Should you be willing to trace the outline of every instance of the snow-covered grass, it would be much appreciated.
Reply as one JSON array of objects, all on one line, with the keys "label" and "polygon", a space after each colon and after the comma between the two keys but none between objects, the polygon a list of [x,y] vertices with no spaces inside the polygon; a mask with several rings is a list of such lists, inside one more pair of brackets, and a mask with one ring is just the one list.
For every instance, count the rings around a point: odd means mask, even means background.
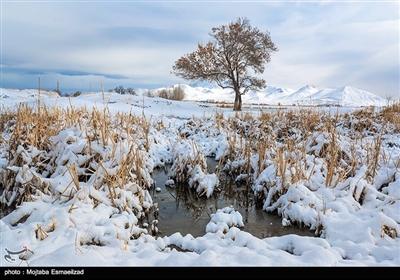
[{"label": "snow-covered grass", "polygon": [[[1,266],[375,266],[400,266],[400,210],[400,105],[396,104],[378,111],[371,107],[332,111],[322,108],[267,111],[258,110],[239,112],[193,102],[183,102],[140,96],[94,93],[72,98],[60,97],[49,92],[42,93],[39,100],[36,90],[19,91],[2,89],[0,122],[1,128],[0,159],[1,207],[15,209],[1,219],[2,252],[26,250],[14,262],[2,257]],[[168,184],[184,183],[198,195],[206,198],[224,188],[219,182],[219,174],[223,172],[252,188],[255,202],[265,210],[278,213],[284,226],[295,224],[305,226],[315,231],[316,237],[290,235],[260,239],[242,230],[244,218],[232,206],[219,209],[212,214],[201,238],[177,233],[162,237],[158,235],[158,215],[163,213],[150,195],[155,185],[151,175],[155,168],[171,165]],[[205,157],[213,157],[220,162],[215,173],[208,174]]]}]

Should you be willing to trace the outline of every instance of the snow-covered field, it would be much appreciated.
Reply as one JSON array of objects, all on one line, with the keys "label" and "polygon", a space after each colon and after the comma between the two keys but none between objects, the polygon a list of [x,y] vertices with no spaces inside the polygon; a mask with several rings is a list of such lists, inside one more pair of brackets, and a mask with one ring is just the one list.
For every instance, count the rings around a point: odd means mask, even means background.
[{"label": "snow-covered field", "polygon": [[[193,101],[175,101],[138,95],[119,95],[115,93],[89,93],[76,97],[60,97],[50,92],[40,94],[41,112],[37,112],[38,90],[1,89],[0,95],[2,132],[0,146],[1,207],[17,204],[17,209],[0,219],[1,249],[1,266],[195,266],[400,266],[400,136],[399,123],[390,123],[400,115],[398,109],[389,120],[380,116],[381,111],[347,107],[334,108],[318,107],[302,113],[303,119],[299,119],[295,112],[266,113],[259,110],[236,113],[229,109]],[[225,207],[213,213],[202,237],[184,236],[179,232],[163,237],[157,236],[157,216],[163,212],[153,202],[150,191],[155,186],[150,174],[155,168],[171,164],[170,184],[183,181],[199,195],[208,197],[219,190],[218,173],[208,174],[204,165],[207,155],[222,161],[221,171],[229,172],[239,181],[248,182],[266,211],[276,211],[282,218],[282,225],[299,224],[315,230],[317,237],[290,235],[260,239],[245,231],[241,214],[232,207]],[[357,90],[343,87],[341,100],[349,100],[349,93]],[[52,133],[52,137],[42,138],[34,133],[35,129]],[[362,99],[356,100],[352,94],[351,101],[358,105],[373,105]],[[302,91],[318,93],[315,89],[308,87]],[[197,95],[197,101],[210,98]],[[54,110],[65,119],[58,120]],[[184,86],[185,93],[194,89]],[[46,116],[45,122],[37,116]],[[16,116],[15,111],[24,112]]]}]

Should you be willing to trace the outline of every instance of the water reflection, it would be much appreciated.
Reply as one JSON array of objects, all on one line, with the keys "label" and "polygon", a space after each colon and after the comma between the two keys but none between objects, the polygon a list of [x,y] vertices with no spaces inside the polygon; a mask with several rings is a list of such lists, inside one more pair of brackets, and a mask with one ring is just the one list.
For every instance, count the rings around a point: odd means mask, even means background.
[{"label": "water reflection", "polygon": [[[235,210],[240,212],[243,218],[244,226],[241,230],[246,231],[259,238],[291,234],[295,234],[305,236],[315,236],[314,232],[305,227],[301,228],[297,226],[289,226],[283,227],[281,219],[277,214],[265,212],[262,207],[255,204],[252,198],[251,188],[241,185],[236,184],[233,180],[220,174],[221,183],[220,184],[221,192],[214,191],[212,196],[208,198],[198,196],[195,189],[191,189],[186,185],[176,185],[172,188],[164,185],[168,178],[168,168],[163,170],[161,169],[156,170],[153,177],[156,182],[156,187],[161,188],[160,192],[153,191],[153,202],[158,204],[159,211],[158,222],[159,236],[169,236],[175,232],[179,232],[183,235],[190,234],[195,237],[202,236],[206,233],[205,229],[211,218],[211,214],[224,207],[228,206],[232,206]],[[209,160],[210,172],[211,174],[216,164],[214,160]]]}]

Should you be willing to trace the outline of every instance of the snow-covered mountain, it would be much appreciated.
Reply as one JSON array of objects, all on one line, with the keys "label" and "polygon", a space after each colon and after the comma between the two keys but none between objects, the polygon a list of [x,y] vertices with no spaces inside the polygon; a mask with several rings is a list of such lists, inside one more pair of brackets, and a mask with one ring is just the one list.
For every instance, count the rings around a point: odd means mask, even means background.
[{"label": "snow-covered mountain", "polygon": [[[300,104],[301,105],[328,105],[353,106],[384,106],[387,102],[384,98],[369,92],[350,86],[320,89],[312,85],[307,85],[297,90],[280,88],[272,86],[268,86],[261,91],[254,92],[250,92],[242,96],[243,103],[251,103],[277,105],[279,104],[284,105]],[[234,102],[234,94],[233,90],[227,89],[222,89],[214,84],[203,82],[196,82],[191,84],[181,84],[180,86],[185,92],[185,100],[205,101],[210,100],[218,102],[222,101],[229,102]]]},{"label": "snow-covered mountain", "polygon": [[307,85],[290,94],[280,99],[283,99],[281,103],[290,103],[288,104],[297,103],[310,103],[311,101],[310,96],[319,91],[319,89],[312,85]]}]

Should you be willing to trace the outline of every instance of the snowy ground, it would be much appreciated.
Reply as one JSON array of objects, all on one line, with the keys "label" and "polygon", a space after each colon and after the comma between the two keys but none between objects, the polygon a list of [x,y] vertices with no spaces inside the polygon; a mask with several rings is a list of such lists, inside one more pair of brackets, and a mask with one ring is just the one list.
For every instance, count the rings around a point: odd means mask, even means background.
[{"label": "snowy ground", "polygon": [[[88,132],[76,126],[71,126],[52,138],[50,154],[57,160],[45,168],[52,176],[44,176],[41,170],[33,168],[30,164],[40,152],[31,147],[22,147],[25,164],[10,166],[8,159],[10,131],[2,131],[2,141],[0,145],[0,172],[5,173],[7,169],[18,174],[15,180],[22,185],[40,179],[49,189],[31,194],[36,200],[25,202],[14,211],[0,220],[1,248],[1,266],[78,266],[338,266],[400,266],[400,260],[400,165],[400,133],[382,134],[376,172],[373,182],[368,177],[368,166],[355,165],[354,175],[332,187],[325,187],[326,163],[316,155],[329,138],[325,133],[316,134],[306,148],[309,180],[302,180],[289,184],[285,194],[276,199],[273,195],[281,191],[282,176],[278,176],[275,166],[267,155],[264,163],[266,167],[254,174],[252,189],[266,195],[264,206],[265,211],[277,211],[282,217],[282,224],[300,223],[317,232],[319,237],[290,235],[260,239],[242,230],[243,218],[233,207],[226,207],[215,212],[204,230],[204,236],[195,238],[190,235],[182,236],[179,232],[165,237],[152,236],[148,231],[157,229],[157,220],[146,228],[139,223],[140,215],[154,206],[149,192],[133,183],[126,183],[123,188],[115,188],[119,201],[110,202],[108,188],[95,188],[96,180],[93,175],[86,183],[80,182],[80,188],[72,189],[74,177],[69,173],[72,162],[78,164],[84,160],[83,146],[87,145]],[[192,155],[224,157],[229,149],[228,132],[217,126],[213,115],[217,113],[231,118],[236,114],[229,109],[223,109],[194,102],[179,102],[156,98],[106,93],[103,100],[102,93],[85,94],[74,98],[58,97],[43,92],[40,101],[50,107],[68,108],[86,106],[89,110],[96,107],[101,111],[106,107],[110,114],[125,112],[149,118],[153,124],[148,134],[151,140],[142,177],[151,185],[150,171],[167,163],[176,164],[177,160]],[[372,133],[356,143],[350,143],[349,131],[343,130],[337,140],[339,147],[347,154],[354,153],[359,163],[369,157],[368,149],[378,137]],[[189,184],[200,194],[208,196],[219,187],[216,174],[206,174],[199,166],[190,166]],[[34,108],[37,104],[37,90],[2,90],[0,96],[2,110],[15,110],[18,103],[25,102]],[[111,146],[97,145],[93,140],[91,148],[103,157],[104,170],[118,172],[118,163],[107,161]],[[116,131],[119,138],[120,163],[130,152],[129,146],[124,144],[131,136]],[[253,154],[251,158],[254,169],[259,155]],[[136,149],[140,152],[146,143],[138,143]],[[164,128],[163,133],[154,128],[161,123]],[[240,118],[240,125],[246,126],[246,118]],[[289,168],[285,174],[290,177],[293,170]],[[343,113],[353,109],[339,108]],[[240,160],[229,163],[240,165]],[[0,197],[5,203],[5,193]]]}]

